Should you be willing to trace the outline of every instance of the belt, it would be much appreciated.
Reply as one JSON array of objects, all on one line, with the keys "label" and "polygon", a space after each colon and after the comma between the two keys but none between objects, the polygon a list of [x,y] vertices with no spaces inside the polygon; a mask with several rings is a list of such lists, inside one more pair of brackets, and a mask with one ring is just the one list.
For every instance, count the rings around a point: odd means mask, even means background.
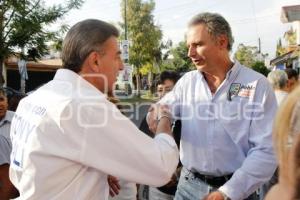
[{"label": "belt", "polygon": [[189,171],[194,177],[201,180],[209,185],[213,187],[220,187],[226,183],[232,176],[234,174],[230,174],[222,176],[216,177],[217,176],[205,175],[201,174],[197,172],[193,172]]}]

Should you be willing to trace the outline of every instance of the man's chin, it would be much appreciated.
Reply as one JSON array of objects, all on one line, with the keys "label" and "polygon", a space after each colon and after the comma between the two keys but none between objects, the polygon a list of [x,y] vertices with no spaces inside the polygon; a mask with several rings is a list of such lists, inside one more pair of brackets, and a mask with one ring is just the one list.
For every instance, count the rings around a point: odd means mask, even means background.
[{"label": "man's chin", "polygon": [[204,69],[207,68],[203,65],[196,65],[196,68],[197,70],[202,72],[206,70]]}]

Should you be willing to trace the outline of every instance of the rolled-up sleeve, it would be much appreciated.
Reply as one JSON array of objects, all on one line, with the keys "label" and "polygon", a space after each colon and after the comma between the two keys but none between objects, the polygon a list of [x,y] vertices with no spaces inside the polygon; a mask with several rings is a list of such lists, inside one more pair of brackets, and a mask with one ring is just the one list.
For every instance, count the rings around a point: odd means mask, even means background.
[{"label": "rolled-up sleeve", "polygon": [[241,200],[248,197],[250,195],[262,184],[268,181],[273,174],[277,166],[272,144],[272,132],[273,120],[276,114],[277,106],[275,95],[271,87],[265,79],[260,79],[257,85],[254,102],[258,102],[262,110],[258,109],[253,114],[249,132],[249,144],[251,148],[248,150],[247,156],[242,165],[234,174],[230,180],[219,189],[227,195],[233,200]]}]

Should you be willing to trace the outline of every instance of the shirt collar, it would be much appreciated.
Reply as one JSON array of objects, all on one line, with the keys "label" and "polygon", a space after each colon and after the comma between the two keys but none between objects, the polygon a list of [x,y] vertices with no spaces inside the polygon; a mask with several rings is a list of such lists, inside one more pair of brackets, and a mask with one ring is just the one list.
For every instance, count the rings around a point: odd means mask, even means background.
[{"label": "shirt collar", "polygon": [[[58,69],[54,77],[54,80],[62,81],[66,81],[71,83],[75,90],[76,89],[78,92],[80,88],[80,93],[89,96],[89,95],[97,93],[99,95],[103,96],[105,95],[94,86],[87,81],[79,75],[76,73],[68,69]],[[82,89],[83,88],[85,89]]]},{"label": "shirt collar", "polygon": [[227,80],[231,82],[235,78],[241,67],[241,64],[237,61],[235,61],[235,62],[231,69],[227,72],[226,77]]},{"label": "shirt collar", "polygon": [[[231,68],[226,74],[225,80],[226,78],[228,81],[232,81],[235,78],[241,67],[241,64],[237,61],[235,61],[233,66]],[[200,76],[202,80],[203,77],[203,73],[201,71],[197,71],[200,73],[198,73]]]},{"label": "shirt collar", "polygon": [[4,123],[8,122],[11,123],[14,113],[15,112],[9,111],[7,111],[4,118],[0,121],[0,125],[1,127]]}]

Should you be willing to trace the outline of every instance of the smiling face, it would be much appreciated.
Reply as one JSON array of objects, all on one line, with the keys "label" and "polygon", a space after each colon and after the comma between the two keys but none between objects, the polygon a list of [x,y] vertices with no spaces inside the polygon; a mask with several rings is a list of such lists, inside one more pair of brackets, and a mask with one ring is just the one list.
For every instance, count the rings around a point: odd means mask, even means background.
[{"label": "smiling face", "polygon": [[3,93],[0,92],[0,120],[1,120],[5,117],[8,107],[8,101],[6,97]]},{"label": "smiling face", "polygon": [[223,52],[227,52],[227,46],[228,42],[225,36],[220,36],[214,37],[209,34],[206,25],[202,24],[199,24],[189,27],[187,34],[188,55],[195,65],[197,69],[203,72],[208,72],[208,73],[212,72],[217,69],[220,58]]}]

